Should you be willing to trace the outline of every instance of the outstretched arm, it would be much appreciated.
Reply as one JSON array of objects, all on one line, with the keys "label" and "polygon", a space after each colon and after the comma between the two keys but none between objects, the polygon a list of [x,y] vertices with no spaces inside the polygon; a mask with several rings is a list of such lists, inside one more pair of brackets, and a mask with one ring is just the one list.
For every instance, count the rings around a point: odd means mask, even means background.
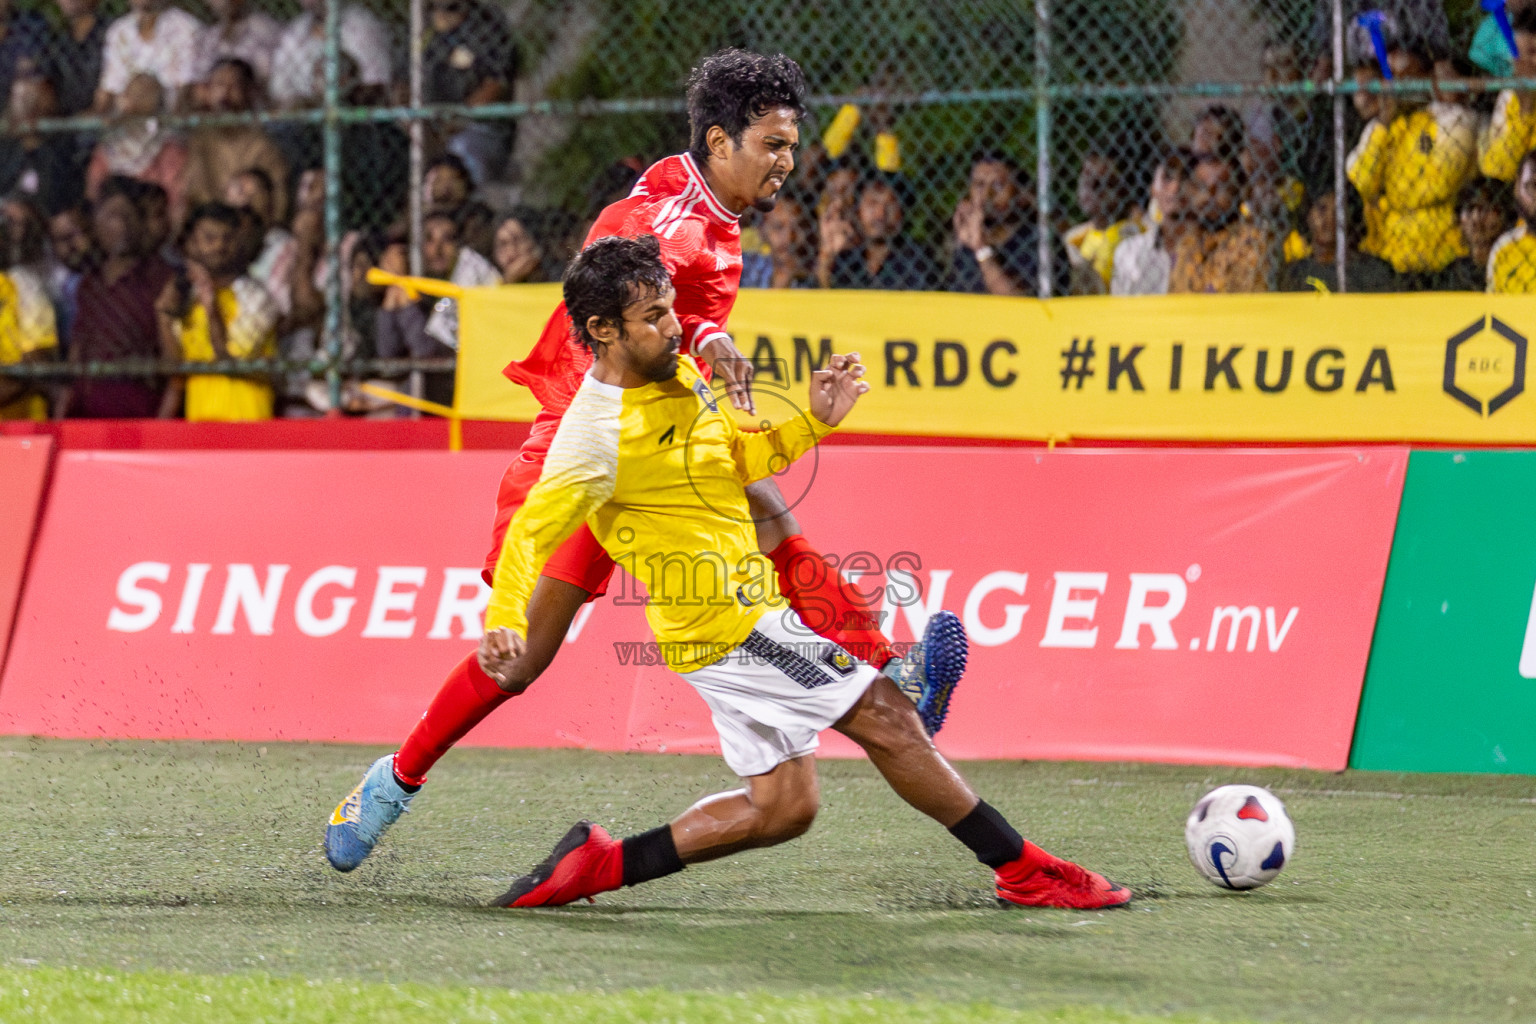
[{"label": "outstretched arm", "polygon": [[550,556],[590,515],[612,496],[616,481],[621,401],[589,389],[582,389],[573,400],[552,443],[541,477],[508,527],[493,578],[493,590],[486,613],[487,634],[506,628],[516,635],[518,650],[527,632],[526,608],[538,576]]},{"label": "outstretched arm", "polygon": [[758,432],[735,430],[732,436],[732,446],[739,475],[744,483],[751,483],[781,472],[810,449],[840,423],[859,398],[870,388],[862,379],[864,372],[858,353],[831,356],[827,369],[812,371],[807,411],[771,429]]}]

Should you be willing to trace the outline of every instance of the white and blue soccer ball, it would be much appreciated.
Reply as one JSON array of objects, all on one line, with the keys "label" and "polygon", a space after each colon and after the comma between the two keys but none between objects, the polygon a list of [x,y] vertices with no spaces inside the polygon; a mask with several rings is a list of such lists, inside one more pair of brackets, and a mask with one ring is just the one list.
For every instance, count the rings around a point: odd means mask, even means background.
[{"label": "white and blue soccer ball", "polygon": [[1247,785],[1225,785],[1209,792],[1197,802],[1186,823],[1186,841],[1190,860],[1198,871],[1218,887],[1235,890],[1247,890],[1265,885],[1277,876],[1292,857],[1295,844],[1294,827],[1281,800],[1265,788]]}]

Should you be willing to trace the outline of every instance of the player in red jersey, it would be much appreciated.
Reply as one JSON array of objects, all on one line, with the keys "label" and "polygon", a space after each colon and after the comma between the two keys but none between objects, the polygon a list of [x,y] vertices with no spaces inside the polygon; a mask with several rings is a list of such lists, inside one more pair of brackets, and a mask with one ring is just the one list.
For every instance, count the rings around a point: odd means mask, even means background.
[{"label": "player in red jersey", "polygon": [[[736,407],[753,412],[752,365],[724,330],[737,293],[741,269],[740,218],[748,209],[771,210],[793,166],[807,89],[799,66],[788,58],[726,49],[704,60],[690,75],[688,94],[691,140],[689,152],[661,160],[644,174],[630,196],[604,209],[585,241],[613,235],[654,234],[677,293],[675,310],[683,329],[682,352],[699,356],[723,380]],[[551,662],[582,604],[605,593],[615,565],[584,526],[549,558],[528,605],[529,634],[515,676],[494,681],[473,653],[456,667],[398,752],[379,759],[333,813],[325,835],[328,859],[340,871],[355,869],[414,797],[432,764],[498,706],[526,689]],[[880,630],[870,600],[853,591],[806,540],[772,479],[746,488],[760,547],[774,563],[781,591],[808,627],[884,672],[915,702],[930,734],[939,729],[965,664],[966,641],[957,616],[943,611],[931,617],[921,642],[900,658]],[[489,583],[508,523],[536,483],[562,415],[592,362],[591,354],[575,340],[563,302],[553,313],[531,355],[506,369],[507,377],[532,389],[542,407],[529,437],[502,479],[486,575]]]}]

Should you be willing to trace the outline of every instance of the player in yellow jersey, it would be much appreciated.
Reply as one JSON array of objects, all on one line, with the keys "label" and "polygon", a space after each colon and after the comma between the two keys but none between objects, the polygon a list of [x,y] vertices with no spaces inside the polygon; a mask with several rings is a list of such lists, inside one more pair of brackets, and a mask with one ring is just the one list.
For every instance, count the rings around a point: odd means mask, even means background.
[{"label": "player in yellow jersey", "polygon": [[1021,905],[1096,908],[1126,903],[1130,891],[1024,841],[934,748],[914,707],[891,680],[810,631],[779,598],[774,571],[758,550],[744,487],[785,467],[838,425],[867,387],[856,354],[832,357],[828,368],[813,372],[808,411],[769,431],[744,432],[718,403],[690,357],[678,355],[682,330],[671,306],[675,295],[654,236],[600,238],[573,261],[564,279],[565,302],[577,334],[595,357],[551,444],[542,475],[509,526],[497,565],[479,658],[482,670],[513,692],[541,667],[525,657],[526,608],[545,560],[584,523],[619,565],[649,568],[647,616],[666,660],[709,705],[727,765],[745,780],[745,788],[704,798],[670,823],[618,842],[592,822],[581,821],[566,834],[546,861],[512,884],[499,906],[555,906],[674,873],[684,866],[791,840],[809,829],[819,804],[815,760],[819,731],[833,727],[860,745],[900,797],[944,826],[994,871],[998,897]]}]

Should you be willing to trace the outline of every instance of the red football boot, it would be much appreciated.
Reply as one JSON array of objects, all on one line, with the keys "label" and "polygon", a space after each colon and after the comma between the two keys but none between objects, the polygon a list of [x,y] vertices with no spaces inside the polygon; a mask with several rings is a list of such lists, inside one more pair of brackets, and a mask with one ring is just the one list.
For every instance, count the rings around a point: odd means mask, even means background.
[{"label": "red football boot", "polygon": [[1026,840],[1021,857],[996,870],[996,892],[999,899],[1018,905],[1081,909],[1098,909],[1122,905],[1133,899],[1131,891],[1074,863],[1055,857]]},{"label": "red football boot", "polygon": [[614,839],[600,826],[584,820],[572,827],[559,842],[550,856],[528,874],[517,879],[506,893],[492,903],[497,906],[510,907],[560,906],[622,887],[623,878],[622,859],[622,843]]}]

